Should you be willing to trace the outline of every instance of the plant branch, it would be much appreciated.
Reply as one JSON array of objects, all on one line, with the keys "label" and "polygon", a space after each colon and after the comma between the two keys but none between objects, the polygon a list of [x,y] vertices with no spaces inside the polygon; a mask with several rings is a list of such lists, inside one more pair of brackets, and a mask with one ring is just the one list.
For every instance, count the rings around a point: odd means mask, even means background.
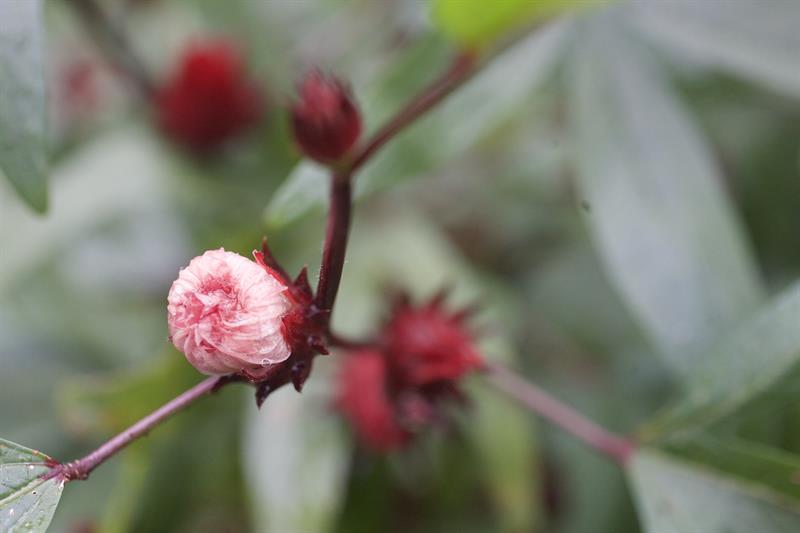
[{"label": "plant branch", "polygon": [[[318,285],[314,303],[320,311],[328,312],[332,309],[341,279],[351,220],[352,202],[352,175],[384,145],[415,120],[432,108],[466,80],[474,71],[475,64],[472,55],[457,56],[444,75],[425,88],[369,139],[344,166],[334,170],[331,177],[330,206]],[[48,477],[59,476],[66,481],[87,478],[92,471],[104,462],[166,420],[203,397],[230,383],[242,380],[234,375],[206,379],[146,416],[81,459],[53,467]],[[137,84],[142,93],[149,98],[153,93],[153,85],[144,70],[131,52],[123,33],[113,26],[94,0],[71,0],[97,39],[114,51],[117,62]],[[273,375],[274,387],[267,381],[258,384],[270,392],[288,382],[285,378],[287,363],[277,364]],[[330,333],[326,324],[331,343],[343,346],[356,345]]]},{"label": "plant branch", "polygon": [[354,173],[358,170],[388,142],[418,118],[439,103],[448,95],[467,80],[475,71],[476,63],[475,56],[467,52],[456,56],[444,74],[422,90],[405,106],[401,109],[363,145],[344,166],[333,171],[331,181],[330,203],[325,240],[315,303],[322,310],[331,311],[333,307],[341,279],[351,219],[352,203],[352,180]]},{"label": "plant branch", "polygon": [[96,42],[113,64],[128,76],[145,99],[149,99],[155,94],[155,85],[138,57],[134,52],[125,32],[110,19],[96,0],[67,0],[67,3],[73,7]]},{"label": "plant branch", "polygon": [[404,129],[429,110],[434,107],[475,73],[477,65],[476,56],[468,51],[455,56],[448,68],[441,77],[435,80],[425,88],[372,136],[353,157],[348,167],[350,173],[357,171],[366,162],[382,147]]},{"label": "plant branch", "polygon": [[341,279],[350,227],[352,211],[352,188],[351,177],[349,173],[342,174],[334,173],[331,180],[330,203],[325,240],[315,301],[319,309],[328,311],[332,310]]},{"label": "plant branch", "polygon": [[577,411],[552,396],[544,390],[505,367],[497,364],[489,364],[487,379],[497,389],[515,400],[536,414],[558,426],[590,447],[610,458],[620,465],[625,465],[636,447],[635,441],[615,434],[596,424]]},{"label": "plant branch", "polygon": [[206,379],[157,409],[137,422],[127,429],[118,434],[84,457],[75,461],[55,466],[47,476],[54,477],[59,476],[67,481],[86,479],[92,471],[107,460],[163,422],[201,398],[218,390],[225,385],[239,380],[233,376],[214,376]]}]

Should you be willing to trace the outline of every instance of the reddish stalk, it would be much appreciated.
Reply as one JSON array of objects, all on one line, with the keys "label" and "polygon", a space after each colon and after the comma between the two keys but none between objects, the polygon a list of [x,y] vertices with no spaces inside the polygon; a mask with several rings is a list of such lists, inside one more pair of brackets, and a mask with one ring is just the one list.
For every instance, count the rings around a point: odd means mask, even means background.
[{"label": "reddish stalk", "polygon": [[325,241],[315,301],[316,305],[323,310],[332,310],[340,283],[351,222],[352,198],[351,174],[340,174],[334,173],[331,179],[330,203],[326,231]]},{"label": "reddish stalk", "polygon": [[372,136],[354,156],[348,168],[348,173],[355,172],[365,163],[383,146],[405,128],[426,112],[436,105],[473,75],[476,70],[477,62],[474,53],[464,52],[455,57],[446,72],[423,90]]},{"label": "reddish stalk", "polygon": [[333,171],[331,179],[330,206],[327,223],[326,236],[315,302],[320,309],[329,311],[333,308],[342,273],[351,219],[352,189],[352,176],[389,141],[426,112],[442,101],[445,97],[462,84],[475,72],[476,60],[472,54],[465,53],[455,57],[452,63],[445,73],[425,88],[358,149],[345,167]]},{"label": "reddish stalk", "polygon": [[128,76],[145,99],[150,99],[155,92],[155,86],[149,75],[137,56],[134,52],[125,32],[110,19],[97,0],[68,0],[69,4],[76,10],[87,29],[115,66]]},{"label": "reddish stalk", "polygon": [[[433,107],[469,77],[474,71],[474,62],[471,56],[458,56],[451,67],[443,76],[424,89],[391,119],[359,150],[345,167],[333,171],[331,182],[331,198],[324,247],[315,303],[320,310],[328,311],[332,309],[340,284],[351,220],[352,198],[352,175],[385,144],[420,116]],[[203,397],[228,384],[240,380],[233,376],[208,378],[143,418],[81,459],[56,466],[48,473],[49,477],[61,476],[65,481],[86,479],[93,470],[133,442],[169,418]],[[121,33],[114,31],[94,0],[73,0],[86,21],[97,28],[98,35],[117,44],[116,49],[124,58],[129,50]],[[121,61],[131,77],[135,79],[146,96],[152,95],[152,86],[136,62]],[[331,342],[336,345],[356,345],[352,342],[329,333]],[[285,380],[275,382],[276,388],[285,384]],[[275,376],[281,376],[280,368],[276,368]]]},{"label": "reddish stalk", "polygon": [[549,421],[583,442],[593,449],[605,455],[623,467],[637,447],[634,441],[615,434],[598,425],[545,391],[502,365],[490,364],[488,368],[487,380],[496,388],[533,412]]},{"label": "reddish stalk", "polygon": [[54,477],[59,476],[68,481],[88,478],[89,474],[101,464],[134,441],[146,435],[152,429],[199,399],[230,383],[239,381],[228,376],[214,376],[206,379],[157,409],[103,444],[98,448],[79,460],[55,466],[49,473],[47,477]]}]

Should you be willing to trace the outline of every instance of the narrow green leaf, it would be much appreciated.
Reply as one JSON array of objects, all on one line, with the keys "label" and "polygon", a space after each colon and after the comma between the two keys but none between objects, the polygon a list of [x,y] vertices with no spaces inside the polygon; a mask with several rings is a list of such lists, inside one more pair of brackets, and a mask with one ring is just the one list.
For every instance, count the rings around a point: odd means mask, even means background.
[{"label": "narrow green leaf", "polygon": [[691,532],[714,533],[751,533],[755,532],[788,533],[800,530],[800,507],[769,492],[756,483],[749,483],[694,464],[673,458],[666,454],[645,448],[637,453],[627,467],[627,472],[645,531],[649,533],[684,533]]},{"label": "narrow green leaf", "polygon": [[63,481],[55,478],[46,480],[41,477],[52,469],[48,464],[50,458],[40,452],[0,439],[0,531],[13,533],[22,532],[45,532],[52,518],[63,490]]},{"label": "narrow green leaf", "polygon": [[258,531],[301,531],[309,533],[320,533],[332,530],[339,516],[346,490],[350,451],[349,441],[339,421],[329,413],[330,396],[324,387],[332,381],[326,378],[327,361],[317,361],[314,374],[300,395],[290,387],[278,391],[270,396],[260,412],[256,410],[251,396],[247,397],[250,415],[245,427],[245,470],[251,489],[255,519]]},{"label": "narrow green leaf", "polygon": [[42,45],[43,36],[42,23],[42,5],[40,0],[29,0],[21,1],[5,0],[0,3],[0,173],[4,174],[24,200],[39,213],[47,209],[45,138],[46,103]]},{"label": "narrow green leaf", "polygon": [[695,438],[674,440],[661,446],[673,455],[700,464],[721,474],[735,478],[744,483],[759,485],[763,491],[770,491],[776,499],[784,499],[800,506],[800,456],[763,444],[735,438],[723,438],[707,435],[702,435]]},{"label": "narrow green leaf", "polygon": [[699,350],[759,305],[763,291],[751,257],[707,142],[657,68],[635,40],[610,16],[600,15],[584,22],[581,41],[576,45],[569,81],[571,90],[572,128],[578,156],[577,171],[581,197],[586,204],[586,222],[609,277],[644,330],[676,370],[687,375]]},{"label": "narrow green leaf", "polygon": [[767,305],[758,313],[716,344],[700,360],[702,365],[689,376],[685,391],[680,400],[643,429],[641,436],[647,440],[683,432],[695,432],[734,412],[740,407],[765,392],[800,361],[800,284],[795,284]]},{"label": "narrow green leaf", "polygon": [[438,28],[449,38],[464,47],[482,47],[505,34],[521,29],[534,23],[564,13],[590,8],[607,2],[607,0],[498,0],[494,1],[472,0],[432,0],[431,5],[433,19]]},{"label": "narrow green leaf", "polygon": [[[410,127],[378,153],[356,177],[356,196],[362,196],[420,175],[474,146],[501,124],[517,115],[521,106],[531,99],[555,66],[565,43],[573,28],[569,22],[550,26],[522,41],[500,55],[435,109]],[[272,228],[278,228],[324,206],[327,198],[328,172],[324,167],[308,161],[302,161],[295,168],[271,199],[265,211],[265,223]],[[388,107],[383,94],[368,94],[363,100],[365,109]],[[393,108],[403,105],[399,100]]]},{"label": "narrow green leaf", "polygon": [[695,0],[632,1],[628,15],[643,29],[643,34],[657,43],[676,50],[683,58],[733,73],[791,95],[800,95],[800,33],[797,28],[800,17],[800,3],[792,0],[740,0],[725,2],[699,2]]},{"label": "narrow green leaf", "polygon": [[14,253],[4,253],[0,264],[0,293],[4,292],[42,263],[62,252],[63,248],[112,221],[133,217],[153,216],[158,211],[175,210],[167,204],[168,191],[174,175],[153,137],[143,128],[127,127],[113,131],[108,131],[80,149],[54,169],[51,189],[52,205],[46,218],[37,217],[25,209],[11,194],[4,194],[8,188],[0,188],[0,239],[5,249]]}]

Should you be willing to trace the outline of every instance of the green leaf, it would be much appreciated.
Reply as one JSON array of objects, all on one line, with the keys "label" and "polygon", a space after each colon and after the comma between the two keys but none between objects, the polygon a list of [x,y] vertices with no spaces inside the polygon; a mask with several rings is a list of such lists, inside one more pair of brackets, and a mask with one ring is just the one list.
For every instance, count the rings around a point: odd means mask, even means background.
[{"label": "green leaf", "polygon": [[13,533],[20,532],[44,532],[51,521],[61,495],[64,484],[62,480],[54,478],[46,480],[41,477],[51,471],[50,458],[40,452],[0,439],[0,531]]},{"label": "green leaf", "polygon": [[758,306],[763,292],[755,267],[707,142],[655,64],[611,17],[601,15],[585,22],[581,40],[575,48],[569,81],[573,114],[571,122],[577,153],[577,174],[580,193],[587,207],[585,218],[608,275],[636,319],[675,370],[686,375],[694,365],[696,353]]},{"label": "green leaf", "polygon": [[[175,211],[167,203],[168,190],[174,179],[172,172],[153,138],[143,128],[131,127],[109,132],[86,145],[58,166],[53,172],[52,206],[46,218],[34,217],[0,187],[0,210],[3,222],[0,226],[0,243],[13,253],[5,254],[0,262],[0,294],[45,261],[61,253],[63,248],[112,221],[133,217],[153,216],[155,212]],[[10,3],[26,4],[26,1]]]},{"label": "green leaf", "polygon": [[800,457],[771,446],[735,438],[721,438],[709,435],[702,435],[689,439],[678,439],[665,443],[662,447],[673,455],[694,462],[746,483],[759,485],[761,491],[768,491],[777,499],[784,499],[800,506]]},{"label": "green leaf", "polygon": [[[472,148],[500,125],[518,115],[521,106],[525,106],[552,71],[573,28],[571,24],[563,23],[550,26],[518,43],[495,58],[455,93],[393,140],[374,157],[356,177],[356,196],[362,196],[420,175],[427,171]],[[277,229],[325,205],[328,188],[328,172],[324,167],[308,161],[302,161],[294,169],[271,199],[265,211],[265,222],[271,229]],[[386,108],[385,95],[380,93],[366,95],[364,109]],[[399,107],[404,102],[396,101],[394,108]]]},{"label": "green leaf", "polygon": [[247,398],[251,414],[245,424],[246,432],[244,440],[245,473],[250,484],[256,524],[259,531],[301,531],[311,533],[331,531],[336,524],[346,492],[350,450],[349,440],[336,417],[331,416],[329,409],[330,396],[325,388],[332,380],[326,379],[329,360],[315,362],[314,374],[300,395],[289,386],[272,394],[259,412],[254,407],[252,397]]},{"label": "green leaf", "polygon": [[798,325],[800,314],[800,284],[795,284],[767,305],[758,313],[716,344],[700,360],[702,365],[689,376],[685,391],[680,400],[643,429],[642,438],[649,439],[685,432],[697,431],[735,412],[738,408],[762,394],[791,370],[800,360],[800,329]]},{"label": "green leaf", "polygon": [[680,53],[682,58],[725,70],[791,95],[800,95],[800,33],[796,30],[800,19],[800,3],[792,1],[739,0],[721,3],[698,2],[694,0],[631,2],[629,14],[647,37]]},{"label": "green leaf", "polygon": [[560,14],[585,9],[606,3],[607,0],[586,0],[578,2],[571,0],[498,0],[494,1],[472,0],[432,0],[431,5],[433,19],[438,28],[449,38],[464,47],[481,47],[506,34]]},{"label": "green leaf", "polygon": [[22,198],[36,211],[43,212],[47,209],[45,136],[46,104],[42,44],[43,37],[42,20],[42,4],[40,0],[0,1],[0,173],[4,174]]},{"label": "green leaf", "polygon": [[634,456],[627,467],[627,471],[645,531],[649,533],[683,533],[692,532],[713,533],[794,532],[800,530],[800,507],[763,489],[757,484],[734,478],[669,456],[653,450],[643,449]]}]

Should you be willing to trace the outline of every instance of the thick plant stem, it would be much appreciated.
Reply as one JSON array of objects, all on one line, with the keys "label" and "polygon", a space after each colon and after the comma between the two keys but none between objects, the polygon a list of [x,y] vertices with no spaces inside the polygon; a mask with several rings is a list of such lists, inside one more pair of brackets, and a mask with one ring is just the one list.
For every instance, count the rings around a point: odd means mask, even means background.
[{"label": "thick plant stem", "polygon": [[475,72],[476,62],[474,56],[466,52],[455,57],[451,65],[442,76],[430,84],[419,93],[355,152],[348,162],[332,172],[331,183],[330,204],[325,241],[316,296],[316,304],[323,311],[331,311],[337,294],[343,268],[345,255],[351,220],[352,188],[353,174],[383,147],[389,141],[418,118],[439,103],[448,95],[467,80]]},{"label": "thick plant stem", "polygon": [[322,310],[330,311],[333,307],[341,278],[351,222],[352,194],[351,174],[334,174],[331,180],[330,202],[322,260],[316,296],[316,305]]},{"label": "thick plant stem", "polygon": [[221,387],[237,380],[227,376],[215,376],[206,379],[157,409],[103,444],[95,450],[79,460],[55,466],[47,477],[60,477],[67,481],[82,479],[86,479],[93,470],[110,458],[163,422],[199,399],[217,390]]},{"label": "thick plant stem", "polygon": [[[415,120],[432,108],[470,77],[476,67],[472,55],[459,55],[444,75],[425,88],[380,129],[343,165],[332,171],[329,213],[315,304],[320,312],[328,313],[332,310],[341,279],[351,222],[353,174],[384,145]],[[111,439],[83,458],[72,462],[55,465],[47,477],[60,477],[65,480],[86,479],[95,468],[172,416],[201,398],[238,379],[232,376],[209,378],[188,390]],[[146,96],[152,96],[152,84],[133,56],[122,33],[115,30],[94,0],[72,0],[86,21],[101,39],[114,47],[118,60]],[[357,346],[357,344],[330,334],[333,344]]]},{"label": "thick plant stem", "polygon": [[155,93],[154,83],[132,48],[125,32],[110,19],[96,0],[67,0],[81,18],[90,34],[94,37],[101,49],[105,51],[110,61],[129,77],[143,97],[150,99]]},{"label": "thick plant stem", "polygon": [[637,446],[634,441],[615,434],[596,424],[577,411],[557,399],[542,389],[502,365],[492,364],[488,366],[487,379],[494,387],[534,412],[583,442],[593,449],[607,456],[620,465],[625,465]]}]

